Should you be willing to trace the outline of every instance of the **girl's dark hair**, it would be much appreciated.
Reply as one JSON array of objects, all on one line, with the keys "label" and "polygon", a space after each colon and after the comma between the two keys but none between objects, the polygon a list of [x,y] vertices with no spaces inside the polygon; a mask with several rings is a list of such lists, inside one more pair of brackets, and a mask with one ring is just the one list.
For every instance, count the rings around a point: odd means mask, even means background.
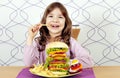
[{"label": "girl's dark hair", "polygon": [[[56,8],[59,8],[65,18],[65,25],[63,30],[62,31],[61,35],[56,37],[55,40],[56,41],[61,41],[61,40],[67,44],[69,46],[70,46],[70,42],[71,32],[72,24],[71,20],[68,15],[68,13],[66,9],[62,4],[58,2],[53,2],[55,3],[51,3],[46,9],[41,20],[41,23],[44,24],[46,23],[46,18],[48,14]],[[46,46],[47,42],[50,38],[50,36],[49,31],[46,26],[44,26],[42,27],[41,28],[39,31],[40,33],[39,32],[40,36],[36,38],[39,43],[39,45],[43,46],[38,50],[41,51],[45,49],[45,44]]]}]

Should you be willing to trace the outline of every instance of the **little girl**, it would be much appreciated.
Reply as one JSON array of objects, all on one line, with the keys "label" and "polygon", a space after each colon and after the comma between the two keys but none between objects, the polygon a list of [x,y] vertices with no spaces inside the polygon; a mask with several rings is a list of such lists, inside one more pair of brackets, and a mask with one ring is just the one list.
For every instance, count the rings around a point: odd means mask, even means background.
[{"label": "little girl", "polygon": [[[93,66],[93,62],[91,57],[85,49],[81,47],[81,46],[75,39],[71,37],[71,32],[72,24],[71,20],[68,15],[68,13],[66,9],[61,3],[57,2],[53,2],[47,7],[41,20],[40,24],[36,24],[35,26],[29,28],[28,32],[28,36],[25,47],[24,48],[24,61],[26,66],[33,66],[33,64],[41,63],[45,63],[46,58],[46,54],[45,49],[47,44],[51,42],[58,41],[60,41],[66,43],[69,47],[69,51],[67,52],[67,56],[71,58],[69,59],[73,59],[75,58],[79,60],[79,62],[83,65],[83,69],[84,68],[92,67]],[[37,37],[35,37],[37,34],[39,30],[39,36]]]}]

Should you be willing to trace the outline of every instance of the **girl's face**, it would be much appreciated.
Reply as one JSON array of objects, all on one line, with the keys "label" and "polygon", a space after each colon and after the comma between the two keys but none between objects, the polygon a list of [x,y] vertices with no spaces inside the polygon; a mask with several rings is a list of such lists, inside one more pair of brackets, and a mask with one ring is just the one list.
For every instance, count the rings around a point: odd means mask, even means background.
[{"label": "girl's face", "polygon": [[48,29],[51,36],[54,37],[60,35],[65,25],[65,18],[61,12],[59,8],[56,8],[48,14],[46,20],[46,24],[50,26],[47,26]]}]

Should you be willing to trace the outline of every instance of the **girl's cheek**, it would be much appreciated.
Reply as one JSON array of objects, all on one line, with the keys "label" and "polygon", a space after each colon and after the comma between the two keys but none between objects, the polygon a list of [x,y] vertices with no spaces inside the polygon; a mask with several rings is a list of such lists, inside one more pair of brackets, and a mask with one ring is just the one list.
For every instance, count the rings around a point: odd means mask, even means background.
[{"label": "girl's cheek", "polygon": [[51,22],[53,20],[51,19],[47,19],[46,22],[47,23]]}]

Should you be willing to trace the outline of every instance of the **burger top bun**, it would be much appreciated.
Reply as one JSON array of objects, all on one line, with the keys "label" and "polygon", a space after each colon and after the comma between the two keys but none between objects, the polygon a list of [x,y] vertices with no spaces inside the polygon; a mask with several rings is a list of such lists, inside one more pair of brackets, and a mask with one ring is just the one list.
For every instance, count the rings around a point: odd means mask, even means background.
[{"label": "burger top bun", "polygon": [[49,42],[51,43],[47,44],[46,49],[53,48],[59,48],[57,47],[64,48],[68,48],[68,45],[63,42]]}]

